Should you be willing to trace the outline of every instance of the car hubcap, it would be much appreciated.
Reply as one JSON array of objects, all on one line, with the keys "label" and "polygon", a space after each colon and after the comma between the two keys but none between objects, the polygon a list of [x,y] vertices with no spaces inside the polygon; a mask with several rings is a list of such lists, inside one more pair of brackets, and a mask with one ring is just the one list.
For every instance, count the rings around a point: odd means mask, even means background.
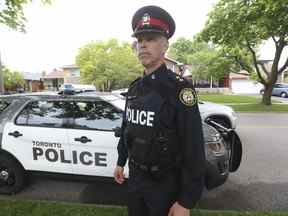
[{"label": "car hubcap", "polygon": [[3,181],[7,181],[9,177],[9,173],[5,170],[2,170],[0,173],[0,179]]},{"label": "car hubcap", "polygon": [[0,173],[0,183],[1,181],[0,185],[7,184],[5,185],[10,185],[14,184],[14,178],[12,178],[12,177],[7,170],[1,170]]}]

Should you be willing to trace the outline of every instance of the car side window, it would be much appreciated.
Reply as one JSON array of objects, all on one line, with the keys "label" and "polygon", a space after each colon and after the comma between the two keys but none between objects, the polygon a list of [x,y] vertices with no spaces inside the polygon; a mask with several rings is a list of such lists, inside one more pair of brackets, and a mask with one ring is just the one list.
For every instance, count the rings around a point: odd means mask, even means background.
[{"label": "car side window", "polygon": [[121,126],[122,118],[122,111],[117,109],[112,105],[104,101],[83,102],[78,101],[80,102],[72,102],[74,103],[75,111],[76,111],[74,115],[74,124],[73,128],[83,129],[104,130],[111,130],[118,126],[118,127]]},{"label": "car side window", "polygon": [[0,101],[0,112],[1,114],[3,110],[4,111],[9,105],[9,103],[5,101],[1,100]]},{"label": "car side window", "polygon": [[16,119],[16,124],[21,125],[39,126],[50,127],[62,127],[63,125],[63,119],[65,116],[64,102],[60,101],[35,101],[31,102],[27,105],[25,107],[20,113]]}]

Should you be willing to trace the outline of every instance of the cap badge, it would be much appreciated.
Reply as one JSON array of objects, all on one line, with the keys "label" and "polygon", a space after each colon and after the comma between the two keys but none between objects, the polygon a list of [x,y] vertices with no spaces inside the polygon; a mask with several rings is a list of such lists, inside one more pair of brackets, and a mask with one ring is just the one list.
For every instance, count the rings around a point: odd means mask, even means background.
[{"label": "cap badge", "polygon": [[142,18],[142,23],[143,27],[145,25],[150,25],[150,15],[147,13],[145,13]]}]

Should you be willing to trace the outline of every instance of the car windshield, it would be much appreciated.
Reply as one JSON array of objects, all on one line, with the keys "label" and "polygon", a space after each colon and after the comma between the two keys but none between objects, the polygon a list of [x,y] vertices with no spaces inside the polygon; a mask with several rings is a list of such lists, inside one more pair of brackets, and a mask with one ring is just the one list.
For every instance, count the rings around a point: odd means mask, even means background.
[{"label": "car windshield", "polygon": [[70,84],[66,84],[65,83],[64,88],[72,88],[72,85]]}]

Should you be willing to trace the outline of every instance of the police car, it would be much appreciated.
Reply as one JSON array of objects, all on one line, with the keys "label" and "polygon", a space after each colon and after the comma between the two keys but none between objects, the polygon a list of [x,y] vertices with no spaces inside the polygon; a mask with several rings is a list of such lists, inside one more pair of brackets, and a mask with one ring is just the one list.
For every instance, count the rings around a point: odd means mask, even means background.
[{"label": "police car", "polygon": [[[118,139],[117,135],[122,121],[122,114],[124,107],[124,100],[112,94],[106,93],[99,93],[76,95],[59,95],[55,93],[40,93],[35,94],[28,94],[0,96],[0,194],[11,194],[19,192],[26,184],[28,175],[34,173],[67,174],[71,177],[84,176],[98,177],[112,179],[117,157],[117,147]],[[242,152],[237,152],[239,143],[229,141],[227,137],[236,136],[224,127],[223,132],[203,122],[203,126],[207,164],[206,187],[210,189],[224,183],[231,171],[235,171],[239,166]],[[127,167],[125,176],[128,176]]]}]

